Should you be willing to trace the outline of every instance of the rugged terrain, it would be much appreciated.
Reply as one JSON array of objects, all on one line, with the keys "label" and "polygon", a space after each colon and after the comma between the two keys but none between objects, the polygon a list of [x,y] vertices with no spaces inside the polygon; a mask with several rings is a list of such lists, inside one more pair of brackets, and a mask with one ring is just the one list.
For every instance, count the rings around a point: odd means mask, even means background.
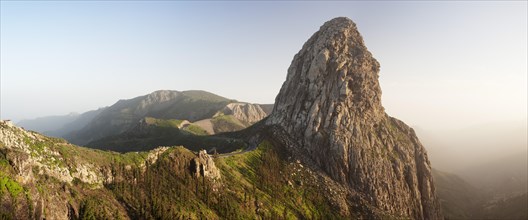
[{"label": "rugged terrain", "polygon": [[134,152],[122,154],[85,148],[72,145],[63,140],[44,136],[34,132],[26,131],[7,122],[0,121],[0,219],[252,219],[256,218],[275,219],[302,219],[313,218],[336,219],[345,218],[336,212],[320,187],[324,182],[316,178],[318,175],[295,160],[285,150],[275,147],[267,141],[262,141],[256,149],[252,151],[227,157],[214,157],[202,152],[194,153],[182,147],[162,147],[146,152]]},{"label": "rugged terrain", "polygon": [[[166,131],[158,135],[154,132],[148,132],[144,129],[138,133],[138,127],[148,128],[144,125],[154,125],[165,128],[171,127],[185,130],[198,135],[212,135],[220,133],[237,131],[245,128],[264,118],[271,112],[272,104],[265,105],[245,103],[223,97],[204,91],[193,90],[189,91],[158,90],[150,94],[127,100],[121,100],[111,106],[79,114],[71,114],[63,116],[53,116],[21,121],[17,125],[37,132],[56,137],[64,138],[72,143],[98,148],[106,148],[119,151],[149,150],[157,147],[159,143],[174,145],[180,145],[179,141],[172,142],[163,136],[171,131]],[[171,122],[162,126],[157,123],[146,123],[149,119],[161,120]],[[123,144],[138,143],[147,145],[140,148],[133,146],[123,146]],[[165,126],[170,124],[176,125],[172,122],[183,122],[182,126]],[[124,143],[120,140],[135,139]]]},{"label": "rugged terrain", "polygon": [[[171,119],[162,119],[150,117],[146,117],[141,119],[124,132],[114,135],[109,135],[86,144],[87,147],[124,152],[150,150],[163,145],[182,145],[194,150],[201,148],[212,150],[214,149],[219,152],[226,152],[236,150],[245,146],[238,141],[228,137],[224,137],[223,133],[238,131],[248,127],[266,117],[267,113],[257,104],[234,102],[228,104],[223,108],[216,112],[212,117],[193,122],[187,120]],[[219,143],[222,147],[218,147]]]},{"label": "rugged terrain", "polygon": [[276,99],[274,110],[266,122],[273,130],[271,137],[282,140],[284,144],[306,156],[305,163],[321,168],[334,180],[346,189],[346,196],[339,201],[342,213],[358,212],[352,204],[362,203],[359,212],[370,218],[380,218],[387,215],[395,217],[421,219],[441,219],[442,217],[431,172],[431,168],[426,152],[412,129],[400,121],[387,115],[381,104],[381,91],[378,80],[379,64],[367,49],[354,23],[349,18],[336,18],[324,24],[304,45],[300,52],[295,56],[289,69],[287,77]]},{"label": "rugged terrain", "polygon": [[[224,153],[246,148],[247,144],[240,140],[220,135],[211,135],[200,126],[185,120],[179,120],[171,119],[169,120],[146,117],[138,122],[135,126],[120,134],[106,137],[90,142],[86,146],[94,149],[109,150],[120,152],[143,151],[153,150],[159,146],[171,146],[180,145],[192,150],[205,149],[212,152],[213,151]],[[221,116],[227,122],[221,125],[225,126],[225,124],[230,125],[234,123],[236,119],[232,119],[230,116]],[[241,125],[234,130],[245,128]]]},{"label": "rugged terrain", "polygon": [[163,119],[176,119],[194,121],[212,117],[218,111],[228,104],[235,101],[203,91],[184,91],[184,92],[164,90],[160,90],[147,95],[138,97],[128,100],[121,100],[99,113],[91,122],[81,129],[70,133],[63,137],[73,143],[83,145],[88,143],[108,136],[121,134],[135,125],[144,117],[153,117]]},{"label": "rugged terrain", "polygon": [[[166,137],[185,137],[195,142],[195,146],[185,146],[199,153],[180,147],[162,147],[147,151],[122,154],[79,147],[60,139],[51,138],[13,126],[6,122],[0,122],[0,180],[1,214],[3,218],[92,219],[308,219],[437,219],[443,218],[427,154],[412,128],[385,113],[381,103],[381,90],[378,79],[380,65],[367,49],[354,23],[349,18],[335,18],[323,25],[305,44],[293,60],[284,83],[277,97],[271,115],[259,122],[267,113],[265,108],[244,104],[209,94],[193,91],[184,92],[162,91],[130,100],[121,101],[105,109],[89,124],[71,136],[81,142],[86,143],[111,137],[108,143],[121,143],[126,147],[153,137],[158,141]],[[250,127],[243,130],[218,136],[208,136],[207,130],[188,127],[204,119],[219,120]],[[232,154],[206,155],[200,148],[228,149],[227,143],[209,139],[215,137],[244,142],[245,146]]]}]

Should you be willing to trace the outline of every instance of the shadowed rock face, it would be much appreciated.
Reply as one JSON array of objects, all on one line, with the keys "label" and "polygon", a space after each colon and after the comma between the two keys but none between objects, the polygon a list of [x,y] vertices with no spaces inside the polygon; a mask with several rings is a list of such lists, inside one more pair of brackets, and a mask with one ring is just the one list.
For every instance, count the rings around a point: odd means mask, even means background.
[{"label": "shadowed rock face", "polygon": [[412,129],[399,120],[390,117],[385,113],[381,103],[381,91],[378,79],[380,66],[367,49],[354,23],[349,18],[336,18],[325,23],[304,45],[300,52],[296,54],[288,70],[287,78],[277,96],[273,112],[266,122],[288,136],[295,147],[305,152],[314,164],[322,169],[335,181],[344,185],[359,199],[368,203],[363,210],[370,217],[381,217],[386,214],[393,216],[408,217],[419,219],[442,219],[432,178],[430,164],[425,151]]}]

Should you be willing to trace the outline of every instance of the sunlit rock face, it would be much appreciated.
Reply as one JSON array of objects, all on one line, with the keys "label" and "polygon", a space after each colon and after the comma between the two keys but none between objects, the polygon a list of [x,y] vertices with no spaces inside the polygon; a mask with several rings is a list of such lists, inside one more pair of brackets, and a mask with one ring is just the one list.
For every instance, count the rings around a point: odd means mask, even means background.
[{"label": "sunlit rock face", "polygon": [[273,111],[266,123],[282,134],[281,138],[287,136],[294,147],[303,151],[315,165],[319,167],[335,181],[346,186],[352,192],[351,200],[359,199],[366,202],[359,210],[355,210],[373,218],[382,217],[386,214],[393,216],[421,219],[443,219],[433,183],[430,164],[426,152],[412,129],[402,122],[387,115],[381,103],[381,89],[378,81],[380,65],[368,50],[354,22],[347,18],[336,18],[327,22],[309,39],[295,56],[288,70],[287,78],[278,94]]},{"label": "sunlit rock face", "polygon": [[226,105],[223,109],[218,112],[215,116],[220,114],[227,115],[232,115],[241,122],[247,125],[253,124],[261,120],[267,116],[267,113],[263,110],[261,106],[257,104],[243,103],[231,103]]}]

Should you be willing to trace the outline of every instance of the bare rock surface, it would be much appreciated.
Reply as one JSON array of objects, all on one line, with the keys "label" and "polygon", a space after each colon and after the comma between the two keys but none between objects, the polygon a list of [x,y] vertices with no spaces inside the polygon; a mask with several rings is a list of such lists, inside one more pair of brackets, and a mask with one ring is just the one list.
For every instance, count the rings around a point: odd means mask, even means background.
[{"label": "bare rock surface", "polygon": [[192,160],[191,161],[190,168],[192,173],[197,177],[204,177],[214,181],[220,179],[221,177],[220,171],[216,166],[213,159],[210,155],[207,154],[206,150],[200,150],[198,153],[197,157]]},{"label": "bare rock surface", "polygon": [[[327,22],[309,39],[295,56],[288,70],[287,78],[278,94],[273,111],[266,123],[274,129],[275,138],[290,139],[283,142],[296,151],[301,151],[307,158],[303,162],[312,164],[321,169],[334,181],[348,189],[348,203],[340,202],[343,212],[359,213],[368,218],[383,218],[387,215],[399,218],[428,219],[443,219],[436,194],[427,153],[411,128],[402,122],[387,115],[381,103],[381,90],[378,79],[380,65],[368,50],[354,22],[347,18],[340,17]],[[358,207],[354,206],[360,202],[364,204]]]},{"label": "bare rock surface", "polygon": [[40,143],[48,137],[46,137],[34,132],[27,131],[18,127],[9,124],[9,122],[1,121],[0,126],[4,129],[0,129],[0,140],[1,148],[4,149],[9,159],[13,161],[13,165],[18,172],[18,176],[22,183],[27,183],[33,180],[34,169],[39,170],[39,175],[44,174],[55,178],[63,182],[71,183],[76,178],[85,183],[92,184],[96,187],[103,187],[104,176],[98,168],[91,164],[87,163],[77,163],[75,169],[70,169],[70,167],[61,166],[63,159],[60,153]]},{"label": "bare rock surface", "polygon": [[244,123],[251,124],[253,124],[261,120],[267,116],[268,114],[263,110],[261,106],[257,104],[243,103],[229,103],[231,104],[227,104],[220,112],[216,114],[232,115],[237,119]]}]

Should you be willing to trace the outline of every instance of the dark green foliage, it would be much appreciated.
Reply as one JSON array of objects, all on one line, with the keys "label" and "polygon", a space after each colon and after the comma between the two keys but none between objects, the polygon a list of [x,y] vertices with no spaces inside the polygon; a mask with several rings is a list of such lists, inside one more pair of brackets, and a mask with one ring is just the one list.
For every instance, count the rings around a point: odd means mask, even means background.
[{"label": "dark green foliage", "polygon": [[208,135],[207,131],[206,131],[200,127],[196,125],[192,124],[189,125],[182,129],[183,130],[195,135]]},{"label": "dark green foliage", "polygon": [[108,202],[95,197],[88,197],[81,202],[79,210],[79,220],[89,220],[112,219],[120,219],[121,217],[118,212],[117,212],[107,205]]},{"label": "dark green foliage", "polygon": [[207,136],[195,135],[178,129],[166,128],[152,130],[152,135],[144,135],[126,134],[104,138],[98,141],[90,143],[88,146],[98,149],[110,150],[120,152],[143,151],[151,150],[160,146],[184,146],[189,149],[196,151],[202,149],[216,149],[220,152],[230,152],[239,149],[245,148],[246,144],[239,140],[217,136]]},{"label": "dark green foliage", "polygon": [[302,218],[307,219],[313,216],[336,219],[340,216],[334,216],[333,211],[324,197],[315,187],[306,185],[293,188],[287,185],[287,179],[283,174],[288,172],[289,166],[271,144],[264,142],[257,150],[227,158],[218,158],[216,162],[222,171],[222,179],[214,182],[206,178],[193,176],[190,172],[190,162],[196,155],[183,148],[174,148],[162,154],[155,164],[147,164],[144,173],[139,166],[127,166],[118,162],[112,166],[117,181],[107,187],[113,191],[119,201],[127,206],[131,217],[137,219],[230,219],[254,219],[258,217],[266,219],[291,219]]},{"label": "dark green foliage", "polygon": [[164,120],[162,119],[158,119],[151,117],[145,117],[144,119],[146,124],[150,125],[154,125],[160,127],[173,128],[177,128],[182,124],[183,120],[171,119]]},{"label": "dark green foliage", "polygon": [[117,181],[108,187],[114,192],[118,199],[129,206],[129,215],[137,219],[174,219],[191,217],[196,218],[214,217],[216,215],[207,207],[207,203],[212,201],[211,194],[212,185],[207,181],[193,177],[189,171],[190,160],[194,157],[194,154],[181,148],[176,148],[162,155],[157,163],[147,165],[144,174],[139,167],[135,166],[127,168],[124,164],[118,163],[114,165],[114,172],[117,178],[122,181]]},{"label": "dark green foliage", "polygon": [[[225,163],[222,161],[217,161],[223,169],[227,185],[232,186],[231,190],[241,192],[238,194],[243,194],[241,201],[250,201],[248,206],[253,212],[256,215],[266,219],[281,219],[285,215],[290,219],[308,219],[312,218],[323,219],[338,219],[343,218],[335,214],[335,210],[331,206],[318,187],[309,183],[302,183],[307,175],[304,171],[298,171],[294,164],[287,161],[286,158],[287,152],[279,147],[274,145],[267,141],[263,141],[256,150],[224,159]],[[294,182],[295,186],[290,186],[287,182]]]},{"label": "dark green foliage", "polygon": [[150,118],[145,119],[150,121],[151,125],[138,131],[132,131],[117,135],[108,137],[92,142],[87,145],[92,148],[108,150],[120,152],[143,151],[151,150],[160,146],[184,146],[191,150],[197,151],[201,149],[205,149],[210,150],[215,149],[219,152],[230,152],[239,149],[245,148],[245,143],[236,139],[217,136],[206,136],[207,132],[201,128],[192,124],[185,126],[181,129],[174,125],[182,122],[178,120],[165,120]]},{"label": "dark green foliage", "polygon": [[18,196],[23,190],[23,187],[15,181],[6,176],[1,176],[0,174],[0,193],[7,192],[8,192],[14,197]]}]

